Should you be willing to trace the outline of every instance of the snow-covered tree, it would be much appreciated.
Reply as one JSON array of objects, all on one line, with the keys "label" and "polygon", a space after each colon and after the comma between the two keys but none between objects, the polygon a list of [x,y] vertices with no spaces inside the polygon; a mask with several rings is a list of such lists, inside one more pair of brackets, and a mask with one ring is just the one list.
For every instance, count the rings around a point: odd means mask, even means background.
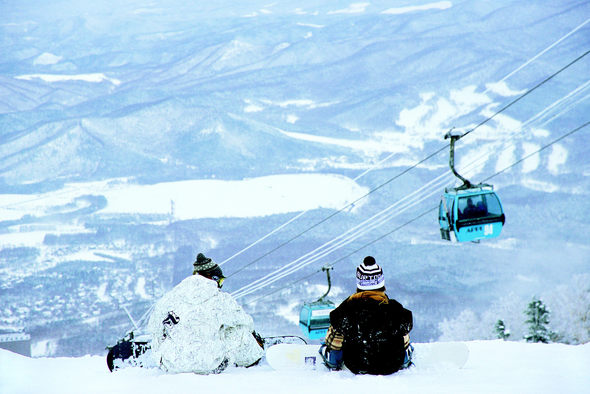
[{"label": "snow-covered tree", "polygon": [[496,322],[495,327],[495,331],[497,335],[497,337],[501,339],[506,340],[510,337],[510,331],[506,329],[506,327],[503,321],[501,319]]},{"label": "snow-covered tree", "polygon": [[547,328],[549,321],[549,312],[543,302],[539,299],[535,297],[528,305],[525,313],[528,317],[525,323],[529,324],[529,333],[525,336],[526,342],[538,342],[549,343],[552,333]]},{"label": "snow-covered tree", "polygon": [[485,324],[488,331],[492,338],[498,338],[497,334],[494,330],[490,330],[490,327],[494,327],[500,316],[505,327],[509,327],[510,339],[517,340],[523,337],[527,331],[527,328],[522,317],[522,306],[526,303],[526,299],[519,295],[512,292],[509,292],[494,302],[493,302],[489,309],[482,314],[482,324]]},{"label": "snow-covered tree", "polygon": [[498,321],[498,317],[501,316],[505,326],[510,328],[510,338],[522,338],[526,332],[526,327],[522,318],[522,306],[526,301],[521,297],[514,293],[508,293],[494,302],[488,309],[481,311],[463,310],[457,317],[450,319],[446,319],[438,325],[441,335],[438,339],[442,341],[457,340],[471,340],[478,339],[487,340],[498,338],[497,333],[492,329]]},{"label": "snow-covered tree", "polygon": [[560,338],[559,341],[574,344],[581,344],[590,342],[590,274],[581,274],[573,277],[570,282],[564,284],[559,286],[553,291],[544,296],[544,298],[551,309],[551,329],[559,333]]},{"label": "snow-covered tree", "polygon": [[[548,289],[541,294],[546,310],[551,310],[551,322],[544,324],[547,330],[545,338],[553,342],[558,342],[574,344],[581,344],[590,342],[590,274],[582,274],[573,277],[568,283]],[[488,309],[476,311],[470,310],[464,310],[457,316],[446,319],[438,325],[441,335],[438,339],[442,341],[455,340],[491,339],[499,338],[497,330],[489,329],[496,325],[500,316],[505,327],[510,327],[510,335],[509,340],[517,340],[529,336],[531,324],[527,321],[531,318],[523,319],[523,305],[527,305],[527,300],[518,294],[510,292],[493,302]]]},{"label": "snow-covered tree", "polygon": [[469,309],[466,309],[460,313],[458,317],[454,319],[446,319],[438,325],[439,329],[442,333],[438,340],[442,341],[471,340],[483,339],[485,333],[481,324],[481,319],[476,313]]}]

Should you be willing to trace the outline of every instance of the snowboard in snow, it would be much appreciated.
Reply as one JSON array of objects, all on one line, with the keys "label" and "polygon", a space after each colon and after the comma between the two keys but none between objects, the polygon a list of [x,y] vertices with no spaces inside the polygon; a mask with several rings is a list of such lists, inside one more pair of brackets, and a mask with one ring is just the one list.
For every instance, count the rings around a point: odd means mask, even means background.
[{"label": "snowboard in snow", "polygon": [[310,370],[323,369],[328,370],[324,363],[319,351],[320,345],[293,344],[281,343],[269,347],[266,351],[266,361],[274,370],[305,369]]},{"label": "snowboard in snow", "polygon": [[[462,368],[467,363],[469,356],[469,348],[465,343],[459,342],[439,342],[435,343],[423,343],[413,344],[414,349],[412,360],[414,367],[421,369],[440,368]],[[276,370],[302,369],[315,370],[328,369],[324,364],[323,360],[319,352],[320,345],[286,344],[277,344],[266,349],[266,360],[270,367]]]},{"label": "snowboard in snow", "polygon": [[[107,363],[108,368],[112,372],[116,370],[128,367],[155,367],[156,365],[152,359],[151,350],[151,335],[146,334],[135,336],[133,330],[113,346],[108,346]],[[287,335],[263,337],[256,334],[255,337],[259,343],[263,344],[265,349],[275,346],[277,344],[306,344],[305,339],[299,336]],[[172,317],[178,322],[179,318],[174,316],[170,316],[162,322],[168,330],[175,324],[167,324],[167,321],[173,323]],[[167,335],[165,330],[164,335]]]},{"label": "snowboard in snow", "polygon": [[421,343],[413,344],[414,350],[412,357],[413,364],[418,368],[443,368],[447,367],[458,368],[463,368],[469,359],[469,348],[465,343],[459,342],[436,342],[434,343]]}]

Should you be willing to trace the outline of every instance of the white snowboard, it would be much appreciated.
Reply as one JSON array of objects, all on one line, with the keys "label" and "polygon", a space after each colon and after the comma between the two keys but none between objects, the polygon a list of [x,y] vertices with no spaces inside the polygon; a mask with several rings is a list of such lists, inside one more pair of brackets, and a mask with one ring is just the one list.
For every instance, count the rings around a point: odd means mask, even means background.
[{"label": "white snowboard", "polygon": [[[463,368],[467,362],[469,357],[469,349],[466,344],[459,342],[438,342],[434,343],[423,343],[413,344],[414,348],[412,359],[414,366],[420,369],[425,368]],[[318,353],[320,346],[318,345],[290,344],[278,344],[270,347],[266,351],[266,360],[271,367],[276,370],[301,369],[316,370],[327,369],[323,362],[322,356]]]},{"label": "white snowboard", "polygon": [[327,370],[323,362],[321,355],[318,352],[321,345],[291,344],[278,344],[272,346],[266,350],[266,360],[271,367],[276,370],[301,369],[306,369],[310,370],[323,369]]}]

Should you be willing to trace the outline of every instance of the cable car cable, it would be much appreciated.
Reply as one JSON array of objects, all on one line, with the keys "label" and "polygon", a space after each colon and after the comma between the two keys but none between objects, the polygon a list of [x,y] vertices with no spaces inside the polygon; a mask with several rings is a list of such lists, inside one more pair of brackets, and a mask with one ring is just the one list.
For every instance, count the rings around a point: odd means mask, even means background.
[{"label": "cable car cable", "polygon": [[590,121],[588,121],[583,124],[572,130],[566,133],[535,151],[523,157],[512,164],[497,172],[483,180],[486,181],[504,172],[536,154],[537,154],[558,142],[573,134],[587,126],[590,125]]},{"label": "cable car cable", "polygon": [[[521,70],[567,38],[576,32],[589,22],[590,22],[590,18],[589,18],[569,32],[521,65],[498,81],[496,83],[503,82]],[[309,212],[310,208],[298,214],[289,220],[265,235],[234,254],[220,263],[220,266],[230,261],[277,232],[308,212]],[[383,163],[393,156],[394,152],[393,152],[378,163],[352,180],[357,180],[372,170],[378,165]],[[482,93],[485,94],[490,90],[488,88]],[[342,208],[345,209],[349,206]]]},{"label": "cable car cable", "polygon": [[[277,227],[270,232],[236,253],[223,261],[219,265],[221,266],[235,258],[251,248],[269,237],[288,225],[305,214],[312,209],[308,209],[298,214],[281,225]],[[356,181],[374,169],[379,165],[390,159],[396,152],[391,152],[388,156],[376,163],[353,179],[353,181]],[[342,208],[343,209],[348,208],[350,204]]]},{"label": "cable car cable", "polygon": [[[340,258],[333,263],[332,266],[340,262],[363,249],[373,244],[417,220],[425,215],[435,211],[437,207],[431,209],[403,224],[387,233],[364,245],[350,253]],[[315,275],[322,271],[318,270],[317,271],[298,279],[286,285],[279,287],[271,292],[245,303],[246,305],[254,303],[261,299],[268,297],[285,288],[291,287],[297,283]],[[542,123],[542,126],[550,122],[564,113],[574,105],[590,97],[590,94],[578,100],[576,103],[570,105],[551,118]],[[561,99],[556,101],[556,103],[562,102],[567,98],[572,96],[583,89],[579,87]],[[154,306],[153,304],[142,317],[138,320],[145,325],[143,321]],[[539,118],[538,113],[525,122],[526,125]],[[556,107],[555,102],[539,113],[541,114],[547,112],[547,108]],[[483,180],[486,181],[499,174],[499,172]],[[485,157],[481,156],[475,160],[481,161]],[[558,141],[557,140],[540,150],[544,149]],[[476,164],[476,161],[469,164],[469,165]],[[533,152],[531,156],[535,154],[537,152]],[[587,83],[581,86],[585,87]],[[560,139],[567,137],[565,135]],[[521,159],[525,160],[529,157]],[[505,171],[508,167],[507,168],[501,171]],[[450,175],[447,172],[446,175]]]},{"label": "cable car cable", "polygon": [[[438,182],[437,191],[441,184],[448,182],[444,177],[449,177],[449,173],[443,173],[435,179],[424,185],[419,189],[407,195],[402,199],[395,202],[366,220],[333,239],[325,243],[319,247],[292,262],[241,288],[231,294],[235,296],[240,295],[245,292],[249,292],[253,287],[262,287],[261,283],[266,284],[267,281],[272,280],[278,276],[283,277],[316,260],[349,243],[374,228],[383,224],[392,218],[404,212],[408,205],[412,204],[412,199],[414,195],[418,195],[422,190],[427,188],[433,183]],[[392,212],[393,208],[396,208],[402,204],[401,209]],[[335,245],[330,246],[329,245],[337,241]],[[329,246],[328,250],[321,250],[328,247]],[[296,268],[291,268],[294,264]]]},{"label": "cable car cable", "polygon": [[473,128],[464,133],[461,138],[469,134],[485,124],[500,114],[543,85],[548,82],[556,76],[579,61],[590,53],[590,49],[566,65],[546,78],[517,98],[477,125]]},{"label": "cable car cable", "polygon": [[[576,128],[564,134],[533,152],[527,155],[499,171],[493,174],[483,181],[487,181],[495,177],[536,154],[537,154],[551,146],[577,132],[590,124],[589,120]],[[425,211],[412,219],[390,231],[375,239],[329,265],[333,266],[354,254],[393,233],[398,231],[408,225],[438,209],[438,205]],[[285,288],[289,286],[282,286],[272,292],[257,298],[254,300],[245,304],[248,304],[257,301]],[[295,283],[308,277],[309,277],[318,272],[317,270],[314,273],[296,281],[288,285],[291,286]]]},{"label": "cable car cable", "polygon": [[244,269],[253,264],[296,239],[332,218],[346,209],[353,206],[358,202],[373,193],[400,177],[414,168],[438,154],[446,149],[446,144],[445,146],[416,163],[390,179],[374,188],[362,196],[333,213],[289,239],[245,265],[230,275],[229,278],[244,270]]},{"label": "cable car cable", "polygon": [[[347,208],[354,206],[354,204],[380,189],[418,166],[443,151],[447,149],[447,143],[441,148],[430,154],[423,159],[391,178],[385,182],[372,189],[367,193],[318,222],[267,252],[243,266],[228,277],[229,278],[239,273],[248,267],[257,262],[296,239],[332,218]],[[478,124],[474,127],[463,134],[461,138],[473,132],[530,94],[576,63],[589,54],[590,50],[588,50],[558,70],[518,97],[486,119]]]},{"label": "cable car cable", "polygon": [[[508,74],[496,83],[503,82],[518,72],[541,56],[564,40],[590,22],[590,18],[589,18],[562,37],[546,48],[528,60],[520,66]],[[489,91],[489,90],[489,88],[484,91],[483,95]]]},{"label": "cable car cable", "polygon": [[[428,210],[408,221],[392,230],[365,244],[328,265],[331,267],[341,262],[369,246],[370,246],[395,232],[396,232],[408,225],[429,214],[438,209],[438,206]],[[311,277],[322,271],[321,270],[317,270],[310,274],[296,280],[292,282],[287,285],[280,287],[276,289],[271,292],[261,296],[253,300],[244,303],[244,305],[248,305],[256,302],[261,299],[265,298],[283,289],[291,287],[295,284]]]},{"label": "cable car cable", "polygon": [[[264,278],[259,280],[258,282],[262,281],[263,283],[256,284],[256,286],[245,286],[236,293],[241,292],[240,296],[241,295],[249,294],[255,290],[254,287],[259,288],[265,287],[272,282],[277,280],[270,280],[264,281],[264,279],[271,276],[280,271],[282,271],[279,275],[278,280],[298,270],[304,266],[309,264],[328,254],[323,252],[322,256],[314,256],[313,261],[308,260],[301,263],[295,268],[290,268],[288,272],[285,271],[287,266],[279,269],[268,275]],[[479,162],[487,160],[487,156],[488,155],[484,154],[470,163],[466,169],[468,170],[473,167],[479,164]],[[348,239],[344,245],[342,242],[334,247],[329,252],[333,251],[335,248],[339,248],[349,243],[353,240],[364,234],[359,234],[354,236]],[[562,102],[564,98],[558,100],[539,113],[540,114],[547,112],[547,108],[551,108],[555,106],[555,103]],[[539,117],[538,114],[529,119],[525,124],[526,125],[531,123]],[[380,224],[384,223],[383,220],[388,221],[394,216],[390,215],[384,219],[379,219],[383,221]],[[445,173],[429,183],[432,183],[442,176],[449,175],[448,173]],[[506,146],[502,149],[505,150],[515,145],[509,143],[504,145],[510,144],[512,146]],[[301,258],[288,265],[289,267],[294,263],[298,262]],[[545,124],[554,119],[554,117],[542,124]],[[305,257],[314,252],[315,251],[311,252],[304,256]],[[417,190],[412,194],[415,194],[421,190]],[[423,185],[422,189],[426,188],[428,184],[424,186]],[[566,96],[566,97],[571,96],[572,92]],[[386,211],[387,210],[382,210],[380,214]],[[373,229],[376,227],[372,227],[369,231]],[[574,92],[578,90],[580,89],[575,89]],[[425,199],[426,198],[422,198],[421,201]],[[561,113],[565,112],[564,109]],[[371,219],[367,220],[371,222]],[[572,106],[570,105],[568,108]]]},{"label": "cable car cable", "polygon": [[[230,293],[237,299],[242,297],[279,280],[311,264],[346,245],[354,241],[358,238],[385,224],[395,217],[406,211],[410,208],[422,201],[421,199],[416,201],[407,203],[403,208],[373,223],[368,226],[363,228],[347,238],[339,244],[326,251],[322,251],[321,254],[316,255],[312,258],[308,259],[294,267],[284,270],[279,269],[279,273],[276,271],[270,274],[274,276],[267,276],[263,282],[252,285],[248,285],[234,293]],[[436,193],[438,193],[438,190],[432,192],[423,199],[430,197]]]},{"label": "cable car cable", "polygon": [[[260,288],[265,287],[268,283],[265,279],[279,273],[279,279],[288,275],[313,262],[339,248],[349,243],[353,240],[364,234],[359,232],[354,234],[344,241],[339,241],[340,243],[332,247],[328,252],[324,251],[318,252],[317,251],[341,237],[357,228],[365,225],[365,223],[370,222],[375,218],[387,212],[392,207],[404,200],[400,200],[364,222],[347,232],[287,265],[280,268],[251,284],[243,287],[233,294],[251,293],[254,288]],[[556,101],[525,122],[523,126],[527,127],[541,116],[540,115],[555,107],[557,103],[560,103],[580,90],[580,86],[568,94],[564,97]],[[468,164],[467,170],[479,164],[479,162],[487,160],[487,154],[483,154],[478,158]],[[444,173],[419,189],[404,198],[406,199],[426,188],[432,183],[438,180],[443,176],[448,175],[448,173]],[[563,110],[559,114],[544,122],[543,125],[547,123],[566,111],[567,109],[571,108],[573,104],[571,104]],[[383,220],[390,220],[394,215],[389,214],[385,219],[378,219],[382,221],[379,226],[383,224]],[[288,268],[305,258],[308,258],[300,263],[294,268]],[[504,146],[503,151],[511,147],[511,146]],[[510,142],[504,145],[510,144],[513,146]],[[375,228],[373,226],[369,231]],[[272,283],[276,280],[270,280]],[[578,100],[575,104],[582,100]],[[317,252],[315,256],[312,255]],[[310,255],[314,257],[307,257]],[[321,256],[317,256],[321,253]]]},{"label": "cable car cable", "polygon": [[[277,270],[258,281],[258,282],[262,281],[264,283],[256,284],[256,288],[262,288],[269,284],[269,281],[264,281],[264,279],[273,275],[282,270],[279,279],[288,275],[298,270],[304,266],[309,264],[314,261],[324,256],[329,253],[323,253],[323,256],[313,256],[315,257],[313,261],[308,260],[304,262],[299,264],[296,268],[290,268],[288,272],[285,272],[286,268],[296,262],[300,260],[299,259],[289,265]],[[581,88],[578,88],[568,94],[563,98],[556,101],[532,117],[523,124],[528,127],[534,121],[540,118],[539,114],[544,114],[550,109],[555,107],[556,103],[560,103],[564,101],[564,99],[570,97],[574,93],[578,92]],[[479,157],[467,165],[466,170],[470,170],[470,168],[477,166],[482,161],[487,161],[487,154],[484,154]],[[254,291],[253,287],[245,286],[236,293],[242,292],[245,293],[250,293]],[[568,109],[572,107],[570,104],[566,109],[562,110],[559,114],[548,120],[543,123],[543,125],[551,121],[557,116],[561,115],[563,113]],[[514,144],[510,142],[504,144],[507,145],[502,148],[502,152],[514,146]],[[429,183],[433,183],[442,177],[442,176],[449,175],[448,173],[444,173]],[[426,188],[430,184],[426,184],[420,189],[415,191],[413,194],[417,194],[421,190]],[[354,239],[349,238],[345,244],[349,244],[351,239],[353,240],[364,234],[359,234],[354,237]],[[342,242],[340,245],[337,245],[331,249],[338,248],[343,247]],[[389,220],[394,216],[390,216],[379,220]],[[373,217],[375,217],[387,211],[387,208],[378,214]],[[316,252],[314,250],[303,257],[307,257],[311,253]],[[585,96],[583,99],[579,100],[574,104],[586,98]],[[365,225],[363,223],[357,227]],[[370,222],[373,218],[366,221]],[[421,201],[425,199],[426,198],[422,198]],[[393,205],[399,203],[399,201],[394,204]],[[411,197],[409,195],[405,197]],[[374,227],[369,230],[371,230],[376,227]],[[349,232],[353,230],[351,229]]]}]

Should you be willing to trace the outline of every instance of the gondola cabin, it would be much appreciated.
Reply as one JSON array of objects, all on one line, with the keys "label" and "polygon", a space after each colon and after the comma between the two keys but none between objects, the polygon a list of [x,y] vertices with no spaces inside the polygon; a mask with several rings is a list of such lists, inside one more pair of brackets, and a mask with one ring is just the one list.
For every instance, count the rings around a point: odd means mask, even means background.
[{"label": "gondola cabin", "polygon": [[451,241],[453,236],[457,242],[477,241],[492,238],[499,236],[505,223],[505,217],[500,199],[491,185],[478,185],[468,188],[446,189],[439,206],[439,219],[441,238]]},{"label": "gondola cabin", "polygon": [[315,301],[317,302],[305,303],[301,309],[300,314],[300,327],[305,336],[310,339],[322,339],[326,336],[330,323],[330,319],[329,315],[332,310],[335,309],[335,304],[330,301]]},{"label": "gondola cabin", "polygon": [[330,323],[330,312],[335,309],[335,305],[333,302],[326,298],[331,290],[331,284],[330,271],[333,267],[323,266],[322,271],[326,272],[328,285],[326,293],[317,300],[313,302],[305,302],[300,311],[300,327],[306,337],[310,339],[322,339],[326,336]]}]

